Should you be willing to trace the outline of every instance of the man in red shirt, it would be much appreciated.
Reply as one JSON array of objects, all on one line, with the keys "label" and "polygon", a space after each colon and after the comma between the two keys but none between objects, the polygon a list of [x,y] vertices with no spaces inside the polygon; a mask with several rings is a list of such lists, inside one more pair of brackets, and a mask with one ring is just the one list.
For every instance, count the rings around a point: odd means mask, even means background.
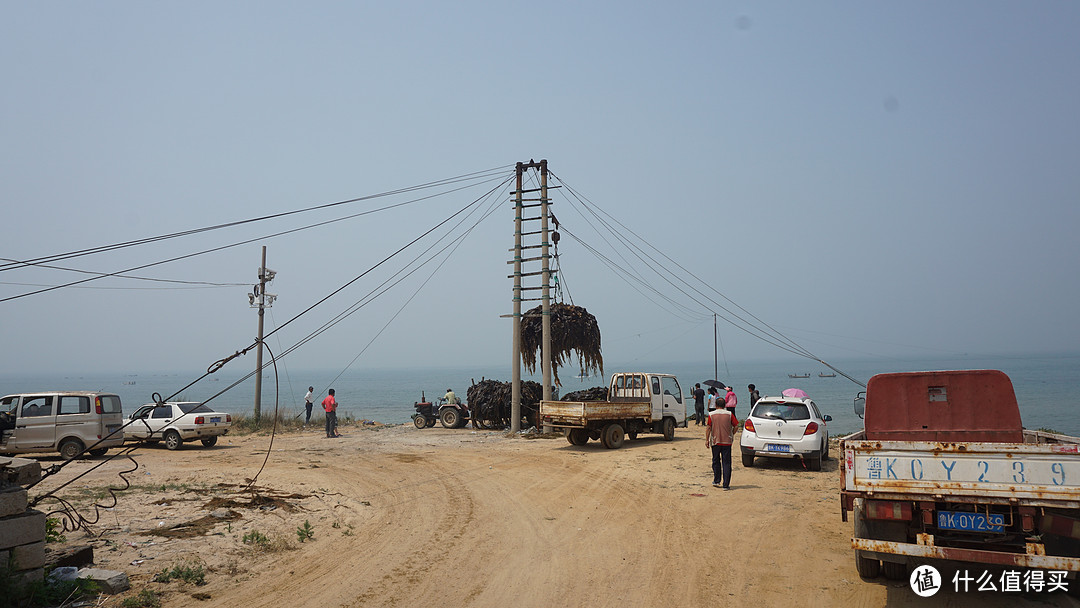
[{"label": "man in red shirt", "polygon": [[735,430],[739,422],[733,411],[721,407],[713,411],[706,420],[706,444],[712,451],[712,465],[714,476],[713,487],[721,487],[725,490],[730,489],[731,467],[731,451]]},{"label": "man in red shirt", "polygon": [[331,438],[340,436],[337,432],[337,428],[336,411],[338,404],[335,398],[335,391],[331,388],[328,392],[328,396],[322,401],[322,405],[326,413],[326,437]]}]

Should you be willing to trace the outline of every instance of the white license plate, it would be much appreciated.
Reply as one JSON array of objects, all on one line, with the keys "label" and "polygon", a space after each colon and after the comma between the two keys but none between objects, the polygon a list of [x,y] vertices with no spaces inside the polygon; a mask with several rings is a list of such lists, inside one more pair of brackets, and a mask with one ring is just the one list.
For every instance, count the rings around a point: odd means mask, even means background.
[{"label": "white license plate", "polygon": [[791,452],[791,446],[786,444],[766,444],[766,451],[775,452]]}]

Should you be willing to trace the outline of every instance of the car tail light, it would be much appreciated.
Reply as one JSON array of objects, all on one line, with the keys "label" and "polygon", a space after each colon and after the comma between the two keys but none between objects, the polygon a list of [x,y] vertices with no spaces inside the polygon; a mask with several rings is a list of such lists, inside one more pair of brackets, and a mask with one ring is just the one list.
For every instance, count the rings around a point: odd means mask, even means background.
[{"label": "car tail light", "polygon": [[810,435],[816,433],[818,430],[818,424],[815,422],[810,422],[807,426],[804,431],[804,435]]},{"label": "car tail light", "polygon": [[226,422],[231,423],[231,415],[227,414],[226,417]]},{"label": "car tail light", "polygon": [[744,424],[744,430],[752,432],[756,432],[754,426],[753,422],[748,417]]},{"label": "car tail light", "polygon": [[103,408],[102,401],[100,397],[95,397],[95,410],[96,414],[103,414]]},{"label": "car tail light", "polygon": [[203,416],[197,416],[195,419],[195,424],[200,425],[200,424],[204,424],[205,421]]}]

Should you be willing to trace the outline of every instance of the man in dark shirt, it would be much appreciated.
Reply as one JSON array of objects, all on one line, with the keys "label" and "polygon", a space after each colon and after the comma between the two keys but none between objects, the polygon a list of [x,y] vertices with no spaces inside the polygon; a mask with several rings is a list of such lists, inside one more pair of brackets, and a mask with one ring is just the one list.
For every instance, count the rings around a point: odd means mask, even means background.
[{"label": "man in dark shirt", "polygon": [[695,409],[695,425],[705,425],[705,406],[704,404],[705,392],[701,387],[700,383],[696,383],[692,394],[693,394],[695,401],[694,405]]}]

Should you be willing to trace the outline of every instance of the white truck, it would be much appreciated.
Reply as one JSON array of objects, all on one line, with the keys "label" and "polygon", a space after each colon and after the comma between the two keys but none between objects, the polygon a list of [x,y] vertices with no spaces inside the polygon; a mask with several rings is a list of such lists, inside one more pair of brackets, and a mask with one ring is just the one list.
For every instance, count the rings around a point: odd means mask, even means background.
[{"label": "white truck", "polygon": [[864,418],[864,430],[841,439],[842,518],[853,512],[853,543],[859,575],[872,579],[882,572],[890,579],[907,579],[909,561],[932,558],[1026,568],[1080,572],[1080,438],[1023,429],[1011,380],[999,370],[968,370],[886,374],[871,377],[864,396],[856,400],[855,411]]},{"label": "white truck", "polygon": [[686,422],[686,407],[681,388],[675,376],[669,374],[641,372],[614,373],[610,381],[607,401],[541,401],[540,416],[542,424],[565,430],[568,441],[573,445],[584,445],[591,439],[599,439],[605,448],[616,449],[623,445],[625,433],[632,441],[642,432],[662,433],[667,441],[673,440],[676,426]]}]

